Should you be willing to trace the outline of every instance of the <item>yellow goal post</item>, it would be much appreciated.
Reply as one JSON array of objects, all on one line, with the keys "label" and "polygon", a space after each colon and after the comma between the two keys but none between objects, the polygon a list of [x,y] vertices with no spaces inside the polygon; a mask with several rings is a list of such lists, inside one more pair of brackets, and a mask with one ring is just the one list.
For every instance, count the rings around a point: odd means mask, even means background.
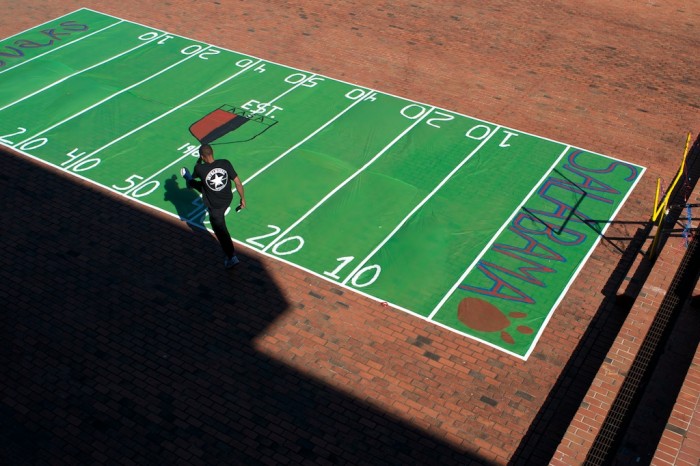
[{"label": "yellow goal post", "polygon": [[649,259],[655,260],[658,254],[661,236],[663,229],[664,222],[670,210],[669,203],[680,180],[685,172],[687,155],[690,147],[691,133],[688,133],[680,167],[676,175],[671,184],[664,194],[661,194],[661,178],[657,178],[657,184],[651,221],[656,228],[650,248],[647,252]]}]

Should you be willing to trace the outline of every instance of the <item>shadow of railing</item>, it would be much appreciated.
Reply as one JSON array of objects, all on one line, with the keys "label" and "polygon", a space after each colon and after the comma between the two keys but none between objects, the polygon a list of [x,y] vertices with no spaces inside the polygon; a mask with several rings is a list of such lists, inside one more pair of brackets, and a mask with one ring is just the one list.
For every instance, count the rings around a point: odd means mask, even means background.
[{"label": "shadow of railing", "polygon": [[[644,247],[653,229],[653,222],[642,222],[631,238],[614,238],[619,241],[628,241],[615,268],[601,291],[604,297],[567,363],[512,457],[509,466],[548,464],[556,451],[597,373],[604,361],[638,295],[652,270],[653,264],[644,251]],[[694,154],[688,168],[688,185],[694,188],[700,176],[700,163],[698,155],[698,140],[693,147]],[[666,225],[677,224],[680,213],[680,209],[670,209]],[[679,189],[671,199],[671,205],[678,205],[684,202],[683,193]],[[629,275],[635,260],[642,256],[631,277]],[[669,235],[662,235],[659,248],[663,247]],[[603,243],[608,243],[613,238],[602,236]],[[626,280],[627,285],[623,293],[618,293]]]},{"label": "shadow of railing", "polygon": [[651,229],[650,227],[638,228],[625,249],[615,269],[603,288],[604,298],[585,331],[578,344],[530,426],[511,459],[508,465],[545,465],[549,463],[563,437],[599,368],[605,359],[609,350],[651,269],[649,263],[643,259],[631,277],[625,294],[616,294],[623,282],[627,278],[636,257],[641,251]]},{"label": "shadow of railing", "polygon": [[700,341],[700,314],[689,310],[685,312],[700,272],[700,247],[696,233],[688,247],[656,313],[613,403],[589,452],[587,464],[636,464],[641,466],[650,464],[668,421]]}]

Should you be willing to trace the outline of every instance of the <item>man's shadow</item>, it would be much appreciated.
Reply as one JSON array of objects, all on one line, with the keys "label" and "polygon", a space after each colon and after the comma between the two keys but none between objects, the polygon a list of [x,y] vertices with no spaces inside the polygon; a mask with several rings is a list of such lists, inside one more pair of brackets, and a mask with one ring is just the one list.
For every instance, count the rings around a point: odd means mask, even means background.
[{"label": "man's shadow", "polygon": [[[299,303],[292,305],[267,272],[265,265],[244,251],[238,254],[242,263],[230,273],[211,261],[210,253],[192,253],[212,247],[209,235],[193,235],[178,222],[166,219],[147,208],[104,192],[58,171],[14,155],[0,154],[0,196],[6,221],[0,225],[5,252],[0,258],[0,435],[0,463],[7,466],[41,464],[181,464],[194,465],[239,464],[489,464],[477,454],[458,448],[361,398],[357,398],[311,375],[317,363],[312,343],[295,336],[302,324],[309,333],[324,334],[328,344],[342,344],[345,338],[331,322],[331,314],[348,310],[342,292],[312,312],[304,312]],[[324,372],[330,377],[363,378],[363,374],[339,357],[335,371]],[[301,312],[308,321],[269,327],[286,312]],[[258,349],[267,345],[309,371],[296,369]],[[179,206],[188,204],[191,195],[170,185],[168,194]],[[42,193],[42,202],[36,202],[36,193]]]},{"label": "man's shadow", "polygon": [[204,228],[203,221],[205,210],[201,197],[196,190],[188,188],[184,179],[174,174],[164,182],[163,186],[165,190],[163,199],[173,204],[176,210],[177,215],[191,228],[193,232],[200,232]]}]

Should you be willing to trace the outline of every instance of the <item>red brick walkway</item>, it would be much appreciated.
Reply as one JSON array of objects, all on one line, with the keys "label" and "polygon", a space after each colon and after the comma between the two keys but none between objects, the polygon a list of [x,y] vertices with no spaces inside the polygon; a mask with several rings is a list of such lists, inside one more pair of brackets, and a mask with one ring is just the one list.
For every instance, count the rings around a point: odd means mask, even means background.
[{"label": "red brick walkway", "polygon": [[[653,464],[661,466],[669,465],[686,466],[697,466],[700,456],[700,345],[698,347],[688,371],[682,388],[675,403],[654,456]],[[696,298],[691,307],[690,312],[698,313],[700,309],[700,301]],[[695,296],[700,296],[700,285],[695,290]],[[697,325],[689,331],[698,331]]]},{"label": "red brick walkway", "polygon": [[[591,388],[610,365],[609,357],[636,306],[638,293],[663,287],[665,278],[644,265],[641,257],[656,177],[673,178],[687,131],[700,132],[700,7],[686,1],[430,2],[348,0],[317,2],[172,0],[168,2],[27,0],[0,6],[0,37],[6,37],[83,6],[259,57],[407,97],[647,166],[649,170],[558,308],[529,360],[524,362],[344,290],[248,250],[242,250],[243,265],[230,274],[221,270],[216,243],[207,235],[17,155],[0,153],[1,237],[4,251],[0,264],[0,464],[534,464],[548,464],[566,440]],[[641,427],[649,417],[638,408],[608,459],[622,465],[629,458],[650,462],[656,448],[643,439],[662,439],[686,431],[675,455],[693,454],[694,417],[681,426],[675,414],[695,388],[692,333],[685,330],[685,346],[675,347],[690,376],[667,394],[659,388],[652,394],[670,413],[645,433]],[[663,256],[671,276],[684,253],[677,238],[671,238]],[[573,464],[586,457],[590,440],[568,445]],[[639,317],[647,327],[656,312],[652,305]]]}]

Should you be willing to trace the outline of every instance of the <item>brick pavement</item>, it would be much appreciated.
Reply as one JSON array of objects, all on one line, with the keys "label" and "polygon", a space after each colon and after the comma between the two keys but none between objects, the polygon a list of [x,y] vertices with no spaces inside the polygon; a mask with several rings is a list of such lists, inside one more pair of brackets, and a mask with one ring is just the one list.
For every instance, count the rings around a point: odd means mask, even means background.
[{"label": "brick pavement", "polygon": [[[691,363],[685,376],[685,380],[667,422],[664,426],[663,432],[654,455],[653,464],[661,466],[673,465],[682,466],[697,466],[700,453],[700,346],[698,346]],[[700,308],[700,283],[696,288],[694,293],[695,299],[693,303],[689,303],[688,314],[694,315],[696,319]],[[696,321],[694,326],[688,326],[690,333],[698,328]],[[681,357],[687,357],[687,353],[683,353]]]},{"label": "brick pavement", "polygon": [[[700,259],[699,230],[696,223],[696,234],[688,247],[677,237],[669,238],[607,353],[557,450],[552,463],[558,466],[577,464],[608,464],[614,457],[614,464],[647,464],[651,460],[678,391],[700,340],[700,315],[684,305],[698,281]],[[700,186],[688,201],[695,203],[700,197]],[[700,161],[693,166],[695,179],[700,171]],[[620,429],[626,429],[628,433],[615,437]],[[631,418],[624,419],[628,411]]]},{"label": "brick pavement", "polygon": [[655,286],[640,257],[656,177],[672,179],[687,131],[700,131],[698,60],[700,11],[694,2],[539,1],[470,3],[338,1],[334,2],[230,1],[207,2],[180,0],[152,4],[130,0],[78,1],[31,0],[2,5],[0,36],[5,37],[83,6],[257,56],[411,98],[645,165],[650,168],[557,310],[529,360],[523,362],[332,285],[245,249],[243,266],[231,274],[220,270],[216,245],[207,235],[24,158],[1,154],[3,256],[0,293],[3,303],[0,348],[0,459],[9,464],[338,464],[546,464],[556,452],[644,285]]}]

